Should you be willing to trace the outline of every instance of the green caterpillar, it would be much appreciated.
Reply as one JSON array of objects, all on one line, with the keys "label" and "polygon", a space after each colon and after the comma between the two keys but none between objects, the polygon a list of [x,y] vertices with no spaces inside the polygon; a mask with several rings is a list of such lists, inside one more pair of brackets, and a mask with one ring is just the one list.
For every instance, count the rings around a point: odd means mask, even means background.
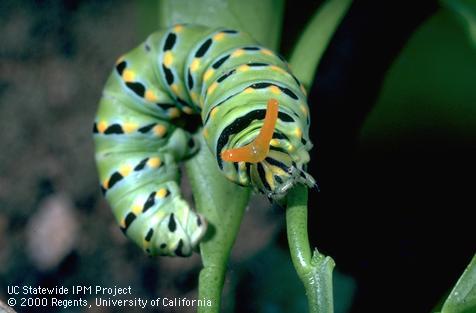
[{"label": "green caterpillar", "polygon": [[256,43],[248,34],[228,29],[213,29],[196,25],[176,25],[171,28],[153,33],[140,45],[119,59],[105,86],[93,129],[96,149],[96,158],[102,189],[122,230],[150,255],[189,256],[205,233],[207,225],[204,217],[192,211],[180,194],[178,162],[195,154],[199,147],[190,133],[178,125],[182,116],[200,114],[203,125],[203,135],[221,170],[227,178],[240,185],[249,186],[273,199],[279,199],[286,195],[288,189],[297,183],[313,186],[315,181],[305,171],[312,145],[308,136],[310,122],[304,87],[291,72],[287,64],[280,56]]}]

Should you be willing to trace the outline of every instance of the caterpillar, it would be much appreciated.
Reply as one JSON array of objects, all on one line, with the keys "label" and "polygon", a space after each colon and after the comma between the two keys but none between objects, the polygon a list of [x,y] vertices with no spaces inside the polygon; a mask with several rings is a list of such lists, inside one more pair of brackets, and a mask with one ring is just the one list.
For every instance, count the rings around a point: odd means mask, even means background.
[{"label": "caterpillar", "polygon": [[199,125],[208,147],[216,159],[217,166],[228,179],[240,185],[249,186],[275,200],[283,198],[289,188],[298,183],[314,186],[315,182],[305,171],[312,145],[309,139],[310,119],[305,90],[282,57],[257,43],[251,36],[243,32],[225,28],[213,29],[202,26],[180,24],[151,34],[142,44],[119,58],[105,85],[93,128],[96,151],[96,160],[102,191],[113,210],[114,215],[123,232],[150,255],[189,256],[196,248],[207,228],[206,218],[192,210],[181,194],[179,184],[179,162],[192,156],[201,148],[183,121],[195,116],[200,118]]}]

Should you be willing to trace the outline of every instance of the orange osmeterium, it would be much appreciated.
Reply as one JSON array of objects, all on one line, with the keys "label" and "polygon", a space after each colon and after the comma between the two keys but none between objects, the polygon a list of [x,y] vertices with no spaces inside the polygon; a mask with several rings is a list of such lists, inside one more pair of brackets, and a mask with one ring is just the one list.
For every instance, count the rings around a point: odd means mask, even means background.
[{"label": "orange osmeterium", "polygon": [[226,150],[221,153],[221,157],[224,161],[233,162],[242,162],[257,163],[263,161],[266,157],[269,151],[270,140],[272,139],[278,115],[278,101],[275,99],[270,99],[267,104],[267,108],[264,123],[257,137],[249,144],[239,148]]}]

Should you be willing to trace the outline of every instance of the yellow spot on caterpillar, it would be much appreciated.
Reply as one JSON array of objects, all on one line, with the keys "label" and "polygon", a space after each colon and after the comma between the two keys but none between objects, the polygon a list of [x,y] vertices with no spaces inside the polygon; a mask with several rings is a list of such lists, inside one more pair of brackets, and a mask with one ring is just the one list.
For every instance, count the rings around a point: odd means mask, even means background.
[{"label": "yellow spot on caterpillar", "polygon": [[173,54],[171,51],[168,51],[164,53],[163,63],[166,67],[170,67],[172,64],[174,59]]},{"label": "yellow spot on caterpillar", "polygon": [[123,131],[124,129],[125,133],[129,133],[135,131],[137,129],[138,125],[134,123],[124,123],[123,127]]},{"label": "yellow spot on caterpillar", "polygon": [[123,219],[119,222],[120,226],[120,227],[125,228],[126,227],[125,220],[126,219]]},{"label": "yellow spot on caterpillar", "polygon": [[271,68],[270,69],[274,71],[276,71],[280,73],[284,73],[282,74],[286,73],[286,71],[280,67],[276,66],[277,65],[273,65],[269,67]]},{"label": "yellow spot on caterpillar", "polygon": [[128,69],[124,70],[122,76],[125,82],[131,82],[133,81],[135,77],[135,73],[131,70],[126,70]]},{"label": "yellow spot on caterpillar", "polygon": [[157,192],[157,196],[160,198],[164,198],[167,194],[168,193],[167,190],[168,189],[162,188]]},{"label": "yellow spot on caterpillar", "polygon": [[179,25],[175,25],[173,29],[175,33],[176,32],[178,33],[181,32],[183,29],[183,25],[177,24]]},{"label": "yellow spot on caterpillar", "polygon": [[307,92],[304,86],[304,85],[301,84],[300,87],[301,90],[305,96],[307,96]]},{"label": "yellow spot on caterpillar", "polygon": [[238,57],[244,54],[246,52],[242,49],[238,49],[234,51],[231,55],[232,58],[237,57]]},{"label": "yellow spot on caterpillar", "polygon": [[152,168],[156,168],[160,166],[161,164],[161,159],[158,157],[153,157],[148,160],[147,165]]},{"label": "yellow spot on caterpillar", "polygon": [[171,88],[174,94],[179,94],[180,90],[180,86],[177,84],[173,84],[172,83]]},{"label": "yellow spot on caterpillar", "polygon": [[142,207],[141,205],[136,203],[136,204],[133,205],[132,209],[131,209],[134,214],[137,215],[141,213],[143,205]]},{"label": "yellow spot on caterpillar", "polygon": [[241,185],[246,185],[244,186],[248,185],[248,180],[246,176],[241,176],[239,182]]},{"label": "yellow spot on caterpillar", "polygon": [[205,128],[202,132],[202,133],[204,137],[204,138],[208,138],[209,134],[208,135],[208,130],[206,129]]},{"label": "yellow spot on caterpillar", "polygon": [[212,68],[211,68],[207,70],[204,75],[203,78],[205,81],[209,80],[212,75],[213,75],[214,71]]},{"label": "yellow spot on caterpillar", "polygon": [[210,113],[210,116],[213,120],[218,111],[218,107],[216,107],[212,109]]},{"label": "yellow spot on caterpillar", "polygon": [[193,112],[192,108],[188,107],[183,107],[182,109],[185,113],[191,115],[189,114],[193,114]]},{"label": "yellow spot on caterpillar", "polygon": [[216,83],[218,82],[214,82],[209,88],[208,87],[207,94],[209,94],[213,93],[215,89],[216,89],[218,84]]},{"label": "yellow spot on caterpillar", "polygon": [[249,66],[245,64],[240,66],[236,69],[240,72],[245,72],[249,70]]},{"label": "yellow spot on caterpillar", "polygon": [[273,173],[274,174],[280,176],[288,176],[288,175],[285,171],[280,168],[276,166],[270,165],[268,162],[268,168],[271,168]]},{"label": "yellow spot on caterpillar", "polygon": [[107,179],[103,181],[103,188],[107,190],[108,188],[109,183],[108,185],[109,180]]},{"label": "yellow spot on caterpillar", "polygon": [[166,132],[166,127],[163,125],[159,125],[161,124],[157,125],[153,128],[153,130],[154,134],[160,137],[164,136]]},{"label": "yellow spot on caterpillar", "polygon": [[180,116],[181,114],[180,115],[180,110],[176,108],[171,108],[168,110],[168,114],[170,118],[176,118]]},{"label": "yellow spot on caterpillar", "polygon": [[260,52],[266,55],[272,56],[273,54],[273,52],[271,50],[267,49],[263,49],[259,50],[262,51]]},{"label": "yellow spot on caterpillar", "polygon": [[271,190],[274,190],[275,189],[275,185],[273,177],[273,172],[268,169],[266,172],[265,177],[268,183],[271,188]]},{"label": "yellow spot on caterpillar", "polygon": [[104,132],[107,128],[107,123],[105,121],[101,121],[98,125],[97,127],[99,132],[101,133],[105,133]]},{"label": "yellow spot on caterpillar", "polygon": [[148,101],[153,102],[157,101],[157,97],[154,93],[153,91],[149,90],[147,90],[145,94],[145,99]]},{"label": "yellow spot on caterpillar", "polygon": [[191,72],[193,72],[197,71],[200,65],[200,60],[196,58],[195,57],[191,64],[190,68]]},{"label": "yellow spot on caterpillar", "polygon": [[302,136],[302,132],[301,128],[297,127],[294,131],[294,135],[298,138],[301,138]]},{"label": "yellow spot on caterpillar", "polygon": [[254,89],[250,87],[246,88],[243,92],[246,94],[249,94],[255,91],[254,90]]},{"label": "yellow spot on caterpillar", "polygon": [[213,40],[220,41],[224,38],[225,34],[226,33],[221,32],[219,33],[218,33],[213,36]]},{"label": "yellow spot on caterpillar", "polygon": [[306,106],[301,104],[300,107],[300,109],[307,117],[308,111],[307,109]]},{"label": "yellow spot on caterpillar", "polygon": [[195,92],[190,92],[190,96],[192,100],[195,104],[198,103],[198,94]]},{"label": "yellow spot on caterpillar", "polygon": [[293,152],[295,149],[295,147],[291,144],[289,144],[287,148],[288,153],[289,152]]},{"label": "yellow spot on caterpillar", "polygon": [[277,95],[281,93],[281,90],[276,86],[273,85],[269,87],[269,89],[272,93]]},{"label": "yellow spot on caterpillar", "polygon": [[278,139],[271,139],[270,144],[272,146],[276,147],[280,146],[280,143]]},{"label": "yellow spot on caterpillar", "polygon": [[122,165],[119,169],[119,173],[124,177],[128,176],[132,170],[132,167],[128,164],[124,164],[126,165]]}]

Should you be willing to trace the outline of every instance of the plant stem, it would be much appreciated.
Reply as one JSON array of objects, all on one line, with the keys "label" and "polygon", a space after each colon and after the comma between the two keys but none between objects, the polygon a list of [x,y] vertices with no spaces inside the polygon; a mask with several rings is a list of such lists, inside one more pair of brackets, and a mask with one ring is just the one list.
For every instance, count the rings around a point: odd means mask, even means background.
[{"label": "plant stem", "polygon": [[224,283],[225,273],[226,275],[226,267],[208,266],[203,268],[200,272],[199,277],[199,294],[198,299],[210,299],[212,302],[212,307],[199,307],[196,312],[209,313],[220,312],[221,294]]},{"label": "plant stem", "polygon": [[323,54],[336,30],[351,4],[353,0],[328,0],[320,6],[306,27],[299,40],[295,46],[289,62],[295,75],[299,78],[306,88],[309,88],[312,84],[317,67]]},{"label": "plant stem", "polygon": [[203,136],[197,135],[201,144],[200,152],[185,164],[195,200],[197,211],[205,216],[208,222],[208,231],[200,246],[203,265],[199,278],[199,299],[211,300],[212,307],[204,306],[198,308],[198,313],[219,313],[221,293],[224,282],[229,255],[239,229],[244,211],[249,201],[250,190],[239,186],[226,179],[219,170],[215,160],[205,143]]},{"label": "plant stem", "polygon": [[310,313],[333,313],[333,299],[332,272],[335,265],[333,259],[320,253],[315,249],[311,257],[311,253],[307,229],[307,187],[299,185],[290,190],[287,199],[286,219],[287,225],[287,233],[290,251],[293,264],[304,286],[308,300],[309,310]]}]

